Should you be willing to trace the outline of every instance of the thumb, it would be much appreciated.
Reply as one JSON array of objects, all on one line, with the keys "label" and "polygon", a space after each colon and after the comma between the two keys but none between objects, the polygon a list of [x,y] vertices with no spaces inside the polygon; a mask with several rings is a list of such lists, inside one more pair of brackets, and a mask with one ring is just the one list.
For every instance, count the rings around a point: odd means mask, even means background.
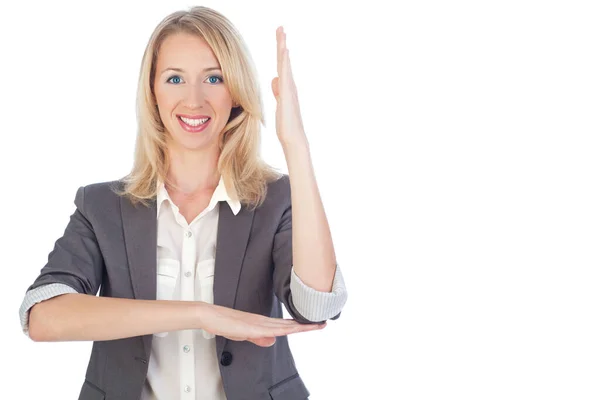
[{"label": "thumb", "polygon": [[269,347],[275,344],[276,338],[274,337],[265,337],[261,338],[255,339],[250,339],[248,340],[255,344],[262,347]]},{"label": "thumb", "polygon": [[275,97],[278,101],[279,92],[279,88],[278,85],[279,79],[278,77],[274,77],[272,81],[272,90]]}]

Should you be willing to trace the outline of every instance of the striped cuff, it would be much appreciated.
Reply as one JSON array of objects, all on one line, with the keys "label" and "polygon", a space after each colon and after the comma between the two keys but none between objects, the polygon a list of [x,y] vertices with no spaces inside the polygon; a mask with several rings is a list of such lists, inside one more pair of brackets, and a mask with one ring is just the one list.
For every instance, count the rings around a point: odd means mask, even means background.
[{"label": "striped cuff", "polygon": [[341,271],[337,264],[331,293],[318,291],[306,285],[296,274],[292,265],[292,275],[290,283],[293,303],[299,313],[308,320],[314,322],[320,322],[330,319],[340,313],[347,299],[347,292]]},{"label": "striped cuff", "polygon": [[27,292],[19,310],[21,326],[24,334],[29,337],[29,314],[31,307],[38,303],[63,294],[72,293],[79,293],[68,285],[57,283],[53,283],[51,284],[47,284],[28,291]]}]

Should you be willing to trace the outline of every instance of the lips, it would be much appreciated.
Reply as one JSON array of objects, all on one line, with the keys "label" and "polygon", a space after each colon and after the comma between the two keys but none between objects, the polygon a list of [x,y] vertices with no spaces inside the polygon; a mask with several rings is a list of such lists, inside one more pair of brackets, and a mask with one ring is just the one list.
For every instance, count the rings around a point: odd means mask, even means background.
[{"label": "lips", "polygon": [[[196,115],[192,116],[179,114],[181,115],[177,115],[177,119],[184,130],[188,132],[195,133],[203,131],[210,124],[211,120],[209,116],[201,115]],[[202,123],[201,120],[207,120]]]},{"label": "lips", "polygon": [[178,117],[181,117],[189,119],[201,119],[210,118],[210,116],[206,115],[192,115],[180,114],[175,115]]}]

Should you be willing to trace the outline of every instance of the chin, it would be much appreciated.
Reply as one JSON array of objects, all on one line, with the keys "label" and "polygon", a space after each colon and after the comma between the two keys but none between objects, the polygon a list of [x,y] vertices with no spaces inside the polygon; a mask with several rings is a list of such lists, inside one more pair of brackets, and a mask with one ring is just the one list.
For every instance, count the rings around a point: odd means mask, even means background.
[{"label": "chin", "polygon": [[211,138],[206,137],[202,138],[194,138],[197,140],[191,140],[188,138],[178,141],[178,145],[183,148],[191,151],[204,150],[212,148],[218,148],[217,138]]}]

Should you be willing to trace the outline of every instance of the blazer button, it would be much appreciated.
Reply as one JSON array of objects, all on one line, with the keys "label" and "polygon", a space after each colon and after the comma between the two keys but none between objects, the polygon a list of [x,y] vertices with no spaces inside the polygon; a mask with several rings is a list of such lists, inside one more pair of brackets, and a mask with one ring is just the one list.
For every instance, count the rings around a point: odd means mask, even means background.
[{"label": "blazer button", "polygon": [[227,351],[225,351],[222,353],[221,360],[221,364],[224,366],[229,366],[232,362],[232,358],[233,358],[231,353]]}]

